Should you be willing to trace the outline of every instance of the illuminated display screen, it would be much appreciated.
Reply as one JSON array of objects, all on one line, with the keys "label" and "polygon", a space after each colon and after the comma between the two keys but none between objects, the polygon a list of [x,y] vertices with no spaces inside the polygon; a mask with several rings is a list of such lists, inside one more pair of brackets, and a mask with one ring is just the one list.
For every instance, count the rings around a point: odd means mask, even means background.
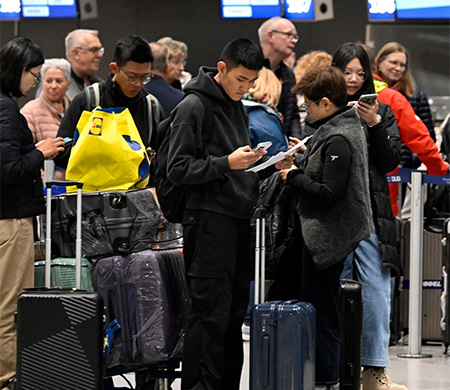
[{"label": "illuminated display screen", "polygon": [[15,20],[20,18],[21,6],[20,0],[0,0],[0,20]]},{"label": "illuminated display screen", "polygon": [[276,16],[281,16],[281,9],[280,0],[221,0],[222,18],[270,18]]},{"label": "illuminated display screen", "polygon": [[396,13],[398,19],[450,19],[450,0],[396,0]]},{"label": "illuminated display screen", "polygon": [[75,0],[22,0],[22,17],[27,18],[77,18],[77,9]]}]

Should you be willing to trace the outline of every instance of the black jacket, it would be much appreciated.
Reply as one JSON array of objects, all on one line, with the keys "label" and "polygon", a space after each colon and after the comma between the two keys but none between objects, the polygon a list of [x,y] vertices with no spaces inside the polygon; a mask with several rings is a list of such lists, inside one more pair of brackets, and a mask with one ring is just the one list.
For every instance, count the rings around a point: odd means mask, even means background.
[{"label": "black jacket", "polygon": [[[175,110],[169,147],[169,155],[167,165],[168,178],[174,183],[188,186],[189,192],[186,202],[186,208],[212,211],[240,218],[250,218],[251,212],[259,194],[259,175],[253,172],[245,172],[245,170],[231,170],[228,163],[228,156],[239,147],[250,145],[247,113],[241,101],[233,101],[214,79],[217,69],[213,68],[201,67],[198,76],[187,83],[184,89],[186,96]],[[210,98],[214,109],[214,127],[211,129],[205,146],[207,157],[199,158],[197,150],[196,132],[203,127],[204,115],[204,109],[199,97],[189,91],[197,91]],[[265,170],[268,177],[274,170],[273,166],[271,170]]]},{"label": "black jacket", "polygon": [[[118,87],[112,81],[112,75],[110,75],[106,81],[100,83],[100,107],[105,108],[124,107],[128,108],[134,120],[143,142],[145,146],[149,146],[155,143],[156,135],[156,131],[153,131],[150,143],[148,141],[149,137],[148,114],[148,109],[146,97],[148,93],[143,89],[133,98],[129,98],[123,95]],[[65,137],[69,137],[73,138],[78,121],[82,113],[86,108],[86,96],[84,90],[75,97],[69,106],[65,114],[58,131],[58,136]],[[64,152],[60,153],[54,162],[59,166],[66,168],[68,163],[71,148],[66,148]],[[153,122],[157,121],[153,117]]]},{"label": "black jacket", "polygon": [[284,62],[280,62],[274,70],[275,75],[282,81],[282,90],[279,103],[277,107],[279,111],[283,114],[283,125],[286,136],[293,136],[302,139],[302,133],[296,95],[292,90],[296,84],[295,76],[293,70],[287,66]]},{"label": "black jacket", "polygon": [[43,154],[35,148],[32,134],[25,118],[19,111],[17,104],[7,95],[1,92],[0,97],[0,156],[1,174],[0,197],[0,219],[25,218],[41,214],[45,211],[43,189],[40,170],[44,160]]}]

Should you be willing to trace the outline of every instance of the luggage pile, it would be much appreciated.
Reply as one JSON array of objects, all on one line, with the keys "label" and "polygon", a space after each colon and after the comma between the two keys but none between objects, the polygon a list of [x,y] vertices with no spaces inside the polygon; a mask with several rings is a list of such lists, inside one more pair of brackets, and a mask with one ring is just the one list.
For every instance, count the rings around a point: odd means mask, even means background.
[{"label": "luggage pile", "polygon": [[[121,373],[147,369],[162,377],[178,367],[183,343],[184,319],[188,301],[188,293],[182,249],[182,226],[167,221],[162,214],[154,188],[147,188],[125,191],[106,191],[50,196],[52,183],[49,183],[46,225],[50,231],[45,241],[46,247],[51,249],[46,255],[46,260],[35,262],[35,288],[21,295],[19,300],[18,319],[19,356],[18,379],[23,389],[43,389],[49,386],[65,383],[65,388],[101,389],[107,378]],[[36,352],[42,356],[46,369],[36,364]],[[58,354],[49,353],[46,347],[62,351]],[[97,379],[83,377],[79,372],[87,373]],[[85,371],[86,366],[92,364],[94,369]],[[47,373],[41,377],[37,372],[43,370]],[[70,365],[60,365],[66,359]],[[52,184],[64,185],[63,181]],[[76,182],[66,182],[70,186]]]}]

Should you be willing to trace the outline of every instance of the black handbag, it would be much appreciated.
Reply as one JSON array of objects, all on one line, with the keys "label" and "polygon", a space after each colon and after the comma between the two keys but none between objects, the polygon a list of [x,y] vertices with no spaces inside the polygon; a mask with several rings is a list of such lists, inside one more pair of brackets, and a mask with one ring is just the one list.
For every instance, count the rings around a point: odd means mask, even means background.
[{"label": "black handbag", "polygon": [[[293,193],[291,187],[282,179],[280,174],[277,172],[263,182],[260,188],[260,195],[255,207],[251,220],[251,224],[253,237],[255,237],[256,223],[255,212],[260,208],[266,209],[267,213],[265,223],[266,227],[265,244],[265,265],[266,279],[273,279],[281,257],[294,236],[295,219],[297,215],[296,210],[296,198]],[[252,241],[254,246],[255,241],[254,238]]]}]

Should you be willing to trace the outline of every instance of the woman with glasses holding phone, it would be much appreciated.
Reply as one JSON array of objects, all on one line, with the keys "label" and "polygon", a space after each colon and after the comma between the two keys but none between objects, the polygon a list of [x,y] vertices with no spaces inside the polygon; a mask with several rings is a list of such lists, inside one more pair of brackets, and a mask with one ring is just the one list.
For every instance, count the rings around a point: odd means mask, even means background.
[{"label": "woman with glasses holding phone", "polygon": [[400,275],[400,261],[397,245],[398,227],[390,206],[389,190],[386,174],[394,169],[401,160],[400,138],[396,121],[393,113],[389,106],[377,101],[372,104],[361,102],[360,96],[375,93],[371,70],[371,65],[366,50],[359,44],[350,42],[340,46],[333,55],[332,64],[343,72],[347,90],[347,104],[355,106],[361,121],[361,125],[368,144],[369,175],[372,215],[375,229],[370,238],[361,241],[355,251],[347,257],[341,277],[345,279],[353,279],[353,274],[361,282],[363,303],[362,361],[363,368],[362,379],[364,389],[373,390],[383,389],[406,390],[405,386],[396,384],[389,379],[386,373],[386,368],[389,364],[389,358],[391,295],[391,276]]},{"label": "woman with glasses holding phone", "polygon": [[361,129],[361,124],[355,107],[347,106],[346,82],[341,71],[333,67],[315,67],[306,73],[295,87],[294,92],[304,95],[305,105],[313,121],[312,125],[315,130],[300,161],[288,171],[286,180],[298,196],[297,211],[299,216],[302,241],[300,260],[301,266],[299,296],[293,297],[313,304],[316,310],[316,389],[339,389],[339,368],[340,326],[338,300],[340,277],[345,259],[357,246],[360,241],[369,238],[374,229],[370,204],[366,139]]},{"label": "woman with glasses holding phone", "polygon": [[40,72],[44,59],[43,53],[37,45],[27,38],[14,38],[0,50],[0,154],[1,158],[0,209],[0,375],[0,388],[13,388],[11,383],[16,373],[16,327],[14,321],[14,314],[17,310],[17,298],[24,288],[34,286],[34,243],[32,218],[45,211],[40,169],[44,160],[54,158],[63,148],[63,138],[47,138],[36,146],[24,115],[20,114],[18,104],[12,99],[25,96],[28,91],[40,81]]}]

